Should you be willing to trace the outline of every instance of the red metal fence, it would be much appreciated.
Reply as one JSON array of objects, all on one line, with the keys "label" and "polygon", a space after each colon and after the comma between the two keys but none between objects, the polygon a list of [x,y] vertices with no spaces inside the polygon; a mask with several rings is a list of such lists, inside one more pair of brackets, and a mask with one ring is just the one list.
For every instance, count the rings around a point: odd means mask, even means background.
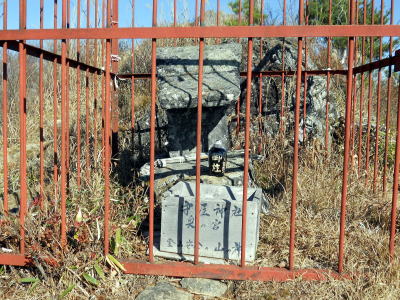
[{"label": "red metal fence", "polygon": [[[344,271],[346,212],[346,205],[349,169],[357,152],[357,171],[370,172],[370,145],[374,134],[375,146],[373,168],[373,188],[375,193],[379,176],[379,146],[382,82],[386,80],[387,92],[384,157],[382,183],[385,192],[388,188],[388,156],[390,121],[390,107],[393,93],[392,89],[393,73],[400,70],[400,52],[393,53],[393,39],[400,36],[400,25],[394,25],[394,0],[390,4],[390,24],[384,24],[384,0],[380,4],[380,24],[374,24],[375,5],[373,0],[371,12],[363,8],[363,17],[359,16],[360,7],[368,8],[367,1],[350,0],[348,9],[349,25],[333,25],[332,16],[333,1],[329,0],[328,25],[309,25],[308,10],[308,1],[299,0],[298,25],[287,25],[287,2],[283,0],[282,25],[265,25],[263,11],[269,5],[261,1],[261,25],[254,25],[254,0],[249,1],[248,25],[242,25],[241,0],[239,7],[239,24],[235,26],[220,26],[220,0],[217,1],[216,26],[205,26],[205,1],[196,2],[196,16],[193,26],[177,27],[177,0],[173,1],[173,27],[157,27],[157,0],[153,0],[152,27],[135,27],[123,28],[119,26],[118,0],[86,1],[86,27],[81,29],[81,0],[76,1],[76,27],[71,26],[71,5],[69,0],[61,0],[61,28],[59,24],[57,1],[54,1],[54,29],[44,29],[44,17],[49,7],[44,7],[44,0],[40,0],[40,29],[27,28],[27,0],[19,0],[19,29],[7,29],[7,8],[10,2],[5,0],[3,8],[3,28],[0,32],[0,42],[3,48],[3,86],[2,109],[4,202],[3,214],[8,215],[8,180],[9,176],[7,124],[8,116],[8,50],[18,51],[19,65],[19,131],[20,135],[19,196],[20,201],[19,216],[19,254],[0,253],[0,264],[24,266],[32,261],[26,250],[25,221],[28,209],[27,138],[27,83],[38,80],[39,96],[40,147],[39,151],[40,163],[39,178],[41,207],[52,198],[60,198],[60,202],[51,202],[58,205],[61,224],[60,235],[61,247],[67,247],[67,235],[70,225],[67,219],[67,207],[70,177],[74,176],[79,187],[92,176],[91,161],[101,153],[104,182],[104,222],[103,229],[104,253],[109,254],[110,232],[110,178],[112,154],[118,152],[118,93],[113,82],[117,78],[131,80],[131,125],[134,129],[135,80],[151,80],[150,160],[149,223],[148,262],[123,261],[127,273],[229,279],[284,280],[300,277],[307,279],[322,279],[329,275],[337,277]],[[199,263],[200,207],[200,181],[202,94],[204,46],[206,38],[230,38],[247,39],[247,71],[240,74],[247,79],[244,127],[245,134],[243,188],[243,216],[246,216],[250,139],[250,107],[252,99],[252,77],[258,77],[260,91],[263,87],[263,78],[280,77],[283,83],[286,77],[296,77],[293,162],[288,269],[267,267],[247,266],[245,261],[246,249],[246,218],[242,216],[241,265],[207,265]],[[195,217],[194,262],[155,263],[153,250],[154,240],[154,176],[157,90],[156,81],[156,55],[157,39],[179,39],[198,38],[199,54],[198,103],[197,108],[196,193]],[[299,137],[301,114],[306,118],[306,104],[300,112],[302,101],[306,102],[306,91],[302,96],[301,89],[307,76],[326,76],[327,86],[325,148],[329,149],[329,109],[330,85],[333,76],[346,76],[345,135],[340,220],[338,270],[297,269],[295,260],[297,188],[299,157]],[[254,39],[261,39],[261,54],[263,41],[273,37],[297,38],[297,71],[285,71],[284,62],[282,71],[254,71],[252,65]],[[132,39],[131,50],[134,58],[135,39],[151,39],[151,74],[135,74],[135,62],[132,58],[132,74],[119,74],[118,63],[119,39]],[[45,124],[44,65],[45,60],[53,65],[53,73],[50,77],[53,82],[53,146],[54,158],[52,168],[53,182],[45,182],[45,143],[43,132]],[[392,191],[392,199],[389,249],[390,257],[394,256],[400,151],[400,110],[397,106],[396,147]],[[322,70],[311,70],[307,68],[307,38],[327,37],[327,67]],[[70,102],[71,84],[69,74],[76,72],[77,117],[76,128],[77,151],[70,154]],[[337,37],[348,38],[346,70],[332,70],[331,57],[332,39]],[[39,58],[39,78],[27,77],[27,56]],[[369,57],[365,55],[368,38],[372,43],[379,38],[379,59],[375,61],[372,46]],[[365,113],[369,114],[365,153],[362,143],[362,120]],[[281,118],[281,129],[285,128],[285,84],[282,85]],[[357,61],[357,43],[361,43],[362,50],[361,65],[354,66]],[[377,91],[373,94],[373,70],[378,70]],[[44,40],[54,40],[53,51],[44,50]],[[389,37],[389,57],[383,59],[383,46]],[[371,132],[372,115],[376,105],[375,132]],[[86,40],[85,57],[81,56],[81,40]],[[74,40],[78,41],[75,53],[71,51],[69,43]],[[44,191],[46,186],[53,186],[53,195],[46,195]],[[61,132],[57,125],[59,107],[61,111]],[[264,100],[261,92],[258,100],[260,112]],[[80,120],[82,105],[84,105],[86,120]],[[76,163],[76,172],[70,174],[70,163]],[[134,24],[135,4],[132,0],[132,24]],[[93,57],[88,50],[90,41],[93,41]],[[81,136],[81,126],[85,123],[85,137]],[[28,41],[40,41],[39,47],[34,46]],[[368,112],[362,111],[366,100],[368,104]],[[240,98],[238,104],[238,124],[240,120]],[[96,144],[101,131],[102,145]],[[93,94],[88,90],[91,83],[95,88]],[[87,149],[80,149],[83,138]],[[388,74],[382,76],[383,68],[388,68]],[[368,76],[367,96],[364,87]],[[84,88],[85,99],[81,99],[81,92]],[[61,65],[61,78],[57,72]],[[89,14],[94,11],[94,21]],[[361,88],[357,95],[357,83]],[[355,116],[359,104],[359,116]],[[366,22],[370,17],[372,25]],[[61,98],[57,93],[61,88]],[[58,48],[61,43],[61,54]]]}]

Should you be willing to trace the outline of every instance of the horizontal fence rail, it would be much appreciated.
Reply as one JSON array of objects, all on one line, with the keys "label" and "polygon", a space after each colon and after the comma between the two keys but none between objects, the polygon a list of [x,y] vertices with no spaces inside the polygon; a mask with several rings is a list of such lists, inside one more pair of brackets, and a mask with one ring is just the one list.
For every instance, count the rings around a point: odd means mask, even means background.
[{"label": "horizontal fence rail", "polygon": [[400,25],[327,25],[311,25],[307,26],[241,26],[227,27],[223,26],[217,27],[213,26],[207,27],[179,27],[173,28],[169,27],[139,28],[133,29],[129,28],[79,29],[50,29],[10,30],[4,31],[0,30],[0,40],[13,40],[17,39],[28,40],[72,39],[76,38],[81,39],[105,39],[109,38],[124,39],[146,39],[155,38],[159,39],[178,38],[242,38],[251,37],[255,38],[264,37],[295,37],[299,36],[306,37],[349,37],[353,36],[364,37],[379,37],[390,36],[397,37],[400,29]]}]

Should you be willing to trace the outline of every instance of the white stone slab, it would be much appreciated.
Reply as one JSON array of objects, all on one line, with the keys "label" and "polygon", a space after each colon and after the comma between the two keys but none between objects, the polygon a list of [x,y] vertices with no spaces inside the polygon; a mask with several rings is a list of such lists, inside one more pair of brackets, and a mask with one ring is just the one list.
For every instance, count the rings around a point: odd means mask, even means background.
[{"label": "white stone slab", "polygon": [[[238,260],[241,256],[241,237],[242,209],[243,187],[238,187],[218,185],[201,184],[200,191],[201,206],[200,211],[200,256],[232,260]],[[160,250],[166,252],[190,255],[194,254],[195,207],[195,182],[179,182],[163,194],[162,200],[161,235]],[[259,223],[262,193],[261,189],[248,188],[247,214],[246,261],[254,261],[259,237]]]},{"label": "white stone slab", "polygon": [[[153,248],[154,257],[155,256],[171,260],[189,262],[194,262],[194,256],[192,255],[185,254],[181,254],[169,252],[160,251],[155,245]],[[222,259],[206,257],[199,257],[199,262],[205,264],[228,264],[227,260]]]}]

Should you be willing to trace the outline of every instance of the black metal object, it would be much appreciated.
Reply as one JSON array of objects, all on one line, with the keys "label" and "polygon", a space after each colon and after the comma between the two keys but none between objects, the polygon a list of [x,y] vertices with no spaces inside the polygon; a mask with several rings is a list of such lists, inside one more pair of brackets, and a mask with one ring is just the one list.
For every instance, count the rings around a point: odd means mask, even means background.
[{"label": "black metal object", "polygon": [[226,168],[227,158],[227,150],[223,147],[221,142],[217,141],[211,148],[209,151],[209,169],[210,175],[219,176],[223,176],[225,172]]}]

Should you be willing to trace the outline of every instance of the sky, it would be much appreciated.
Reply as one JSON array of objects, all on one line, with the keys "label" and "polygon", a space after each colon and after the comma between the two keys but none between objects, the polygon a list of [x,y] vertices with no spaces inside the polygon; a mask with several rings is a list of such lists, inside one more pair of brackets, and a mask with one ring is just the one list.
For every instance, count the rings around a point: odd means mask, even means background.
[{"label": "sky", "polygon": [[[152,18],[152,6],[153,0],[135,0],[135,26],[142,27],[150,27]],[[195,14],[195,0],[177,0],[177,10],[178,22],[193,21]],[[173,0],[158,0],[158,24],[164,24],[171,23],[173,19]],[[28,29],[39,29],[39,6],[40,0],[27,0],[27,25]],[[119,14],[120,18],[119,23],[119,27],[130,27],[132,18],[131,9],[131,0],[119,0]],[[18,29],[19,7],[19,0],[8,0],[8,29]],[[53,28],[53,20],[54,0],[44,0],[44,28]],[[282,18],[282,6],[283,0],[265,0],[265,12],[272,10],[279,23]],[[71,27],[76,27],[77,12],[76,7],[77,0],[71,0]],[[86,27],[86,0],[81,0],[81,27]],[[297,14],[297,0],[287,0],[288,4],[288,9]],[[206,3],[206,10],[212,10],[216,11],[217,0],[208,0]],[[221,11],[229,13],[230,11],[228,4],[231,0],[220,0],[221,4]],[[89,0],[93,4],[90,13],[90,27],[94,27],[94,0]],[[395,24],[400,24],[400,4],[395,9]],[[61,7],[62,0],[58,0],[58,26],[61,27]],[[385,8],[390,9],[390,1],[385,1]],[[103,0],[98,0],[99,4],[99,10],[101,10],[101,4]],[[376,0],[376,6],[380,7],[380,1]],[[242,0],[243,2],[248,0]],[[400,3],[396,0],[395,2]]]},{"label": "sky", "polygon": [[[152,0],[135,0],[135,25],[141,27],[150,27],[152,19]],[[39,4],[40,0],[27,0],[27,27],[31,29],[35,29],[39,28],[39,13],[40,9]],[[183,21],[188,18],[192,20],[195,14],[195,0],[177,0],[177,15],[179,21]],[[132,19],[131,8],[131,0],[119,0],[119,27],[130,27]],[[158,22],[161,23],[172,20],[173,4],[173,0],[158,0]],[[19,7],[19,0],[8,0],[8,29],[18,29]],[[53,22],[54,0],[44,0],[44,28],[53,28]],[[71,27],[76,27],[77,12],[76,7],[77,0],[71,0]],[[81,0],[81,27],[86,27],[86,0]],[[90,13],[90,27],[94,27],[94,0],[89,0],[92,3]],[[61,6],[62,0],[58,0],[58,26],[61,26],[61,15],[62,11]],[[212,9],[216,11],[216,0],[209,0],[206,9]],[[229,11],[228,4],[229,0],[221,0],[221,10]],[[102,0],[98,0],[99,4],[99,11],[101,11],[101,6]]]}]

